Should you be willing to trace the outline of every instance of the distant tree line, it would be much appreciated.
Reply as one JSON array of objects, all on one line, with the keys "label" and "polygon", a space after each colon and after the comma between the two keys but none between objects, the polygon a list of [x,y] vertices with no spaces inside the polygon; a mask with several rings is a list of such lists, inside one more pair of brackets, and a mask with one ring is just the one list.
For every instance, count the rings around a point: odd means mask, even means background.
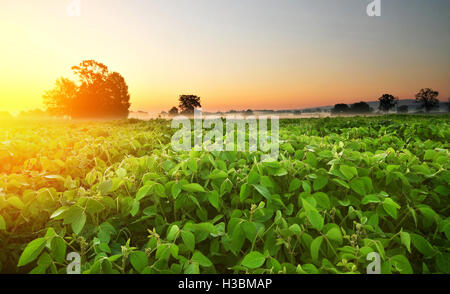
[{"label": "distant tree line", "polygon": [[[420,90],[415,96],[415,102],[418,103],[418,109],[425,109],[426,112],[430,112],[434,109],[439,109],[439,101],[437,98],[440,93],[429,88],[425,88]],[[336,114],[355,114],[353,113],[364,114],[371,113],[375,110],[369,106],[366,102],[361,101],[350,105],[340,103],[335,105],[331,110],[331,113]],[[398,106],[399,98],[394,96],[390,94],[384,94],[378,99],[379,103],[378,110],[386,113],[390,111],[391,109],[396,108],[398,113],[408,113],[408,105]],[[450,109],[450,103],[449,105],[449,111]]]},{"label": "distant tree line", "polygon": [[332,110],[331,108],[331,113],[336,114],[344,114],[346,113],[353,114],[357,113],[364,114],[372,113],[374,110],[373,108],[369,106],[370,105],[365,102],[361,101],[362,102],[355,103],[350,105],[350,106],[346,104],[336,104]]}]

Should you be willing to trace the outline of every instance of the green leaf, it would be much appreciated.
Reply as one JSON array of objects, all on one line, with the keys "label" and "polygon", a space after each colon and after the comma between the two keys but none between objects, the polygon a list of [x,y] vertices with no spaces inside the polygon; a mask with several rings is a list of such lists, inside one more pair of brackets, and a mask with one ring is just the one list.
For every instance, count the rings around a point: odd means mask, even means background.
[{"label": "green leaf", "polygon": [[272,198],[271,194],[267,188],[261,185],[253,185],[258,192],[268,200],[271,200]]},{"label": "green leaf", "polygon": [[131,208],[130,213],[132,217],[136,216],[139,211],[140,207],[140,203],[139,200],[135,199],[133,199],[131,204]]},{"label": "green leaf", "polygon": [[142,272],[148,265],[148,258],[145,252],[141,251],[135,251],[131,253],[130,258],[130,262],[135,270],[138,272]]},{"label": "green leaf", "polygon": [[197,183],[189,183],[191,184],[186,184],[182,186],[182,189],[188,192],[196,192],[200,193],[201,192],[205,192],[205,190],[202,186]]},{"label": "green leaf", "polygon": [[174,199],[176,199],[181,192],[182,189],[179,183],[174,183],[171,188],[171,194]]},{"label": "green leaf", "polygon": [[188,168],[193,172],[197,172],[197,160],[194,158],[193,158],[189,160],[187,164]]},{"label": "green leaf", "polygon": [[366,194],[365,185],[363,180],[359,178],[354,178],[350,183],[350,188],[358,194],[362,196],[363,196]]},{"label": "green leaf", "polygon": [[70,208],[67,206],[63,206],[59,208],[55,211],[54,211],[50,217],[50,219],[56,218],[61,215]]},{"label": "green leaf", "polygon": [[167,240],[170,241],[174,241],[179,231],[179,227],[176,225],[172,225],[167,235]]},{"label": "green leaf", "polygon": [[299,225],[298,224],[294,224],[289,227],[289,231],[290,231],[295,234],[299,235],[301,233],[301,229]]},{"label": "green leaf", "polygon": [[357,169],[354,167],[345,165],[341,165],[339,170],[341,171],[341,172],[347,180],[351,180],[354,177],[358,175]]},{"label": "green leaf", "polygon": [[3,217],[3,216],[0,215],[0,232],[1,230],[6,231],[6,222]]},{"label": "green leaf", "polygon": [[312,195],[312,196],[317,202],[320,208],[321,207],[326,209],[330,209],[331,208],[331,204],[329,198],[327,194],[322,192],[317,192]]},{"label": "green leaf", "polygon": [[46,244],[47,239],[45,238],[39,238],[32,241],[28,244],[23,252],[20,257],[18,263],[18,267],[24,266],[33,261],[38,257],[44,248]]},{"label": "green leaf", "polygon": [[64,213],[64,220],[63,224],[71,224],[76,221],[80,218],[82,213],[83,213],[83,209],[80,207],[76,205],[72,206]]},{"label": "green leaf", "polygon": [[219,209],[219,195],[217,191],[214,190],[208,193],[208,199],[212,206],[213,205],[218,211]]},{"label": "green leaf", "polygon": [[102,212],[105,208],[99,201],[92,199],[88,199],[87,203],[86,204],[86,209],[89,213],[93,214]]},{"label": "green leaf", "polygon": [[390,198],[386,198],[383,202],[383,207],[384,209],[392,218],[397,219],[398,213],[397,215],[397,210],[401,207],[397,203]]},{"label": "green leaf", "polygon": [[12,196],[7,199],[7,202],[11,205],[20,210],[23,209],[24,205],[24,204],[20,198],[16,196]]},{"label": "green leaf", "polygon": [[410,247],[411,243],[411,239],[409,233],[405,232],[402,231],[400,234],[401,239],[401,243],[407,248],[408,252],[412,253],[411,252],[411,248]]},{"label": "green leaf", "polygon": [[299,190],[299,187],[300,189],[302,183],[299,179],[295,178],[290,182],[289,188],[289,192],[293,192]]},{"label": "green leaf", "polygon": [[240,189],[240,201],[242,202],[247,198],[250,196],[251,192],[251,190],[247,183],[246,183],[242,185]]},{"label": "green leaf", "polygon": [[189,264],[185,270],[184,273],[187,274],[199,274],[200,272],[199,268],[199,264],[196,262],[192,262],[194,263]]},{"label": "green leaf", "polygon": [[450,240],[450,223],[446,223],[448,224],[444,225],[443,230],[444,233],[447,238],[447,240]]},{"label": "green leaf", "polygon": [[81,232],[85,224],[86,220],[86,214],[83,212],[82,212],[77,219],[74,220],[71,225],[72,227],[73,232],[77,235]]},{"label": "green leaf", "polygon": [[307,213],[307,217],[312,226],[319,231],[321,231],[324,225],[324,218],[318,212],[314,211],[310,211]]},{"label": "green leaf", "polygon": [[245,231],[242,229],[240,224],[238,224],[234,229],[231,236],[231,249],[234,254],[237,255],[241,249],[244,243],[246,238]]},{"label": "green leaf", "polygon": [[247,238],[250,242],[253,242],[256,237],[257,232],[256,231],[255,224],[252,222],[246,221],[241,224],[241,225],[244,232]]},{"label": "green leaf", "polygon": [[212,262],[204,255],[199,251],[195,251],[192,257],[191,261],[196,262],[201,266],[205,267],[209,267],[213,266]]},{"label": "green leaf", "polygon": [[216,169],[214,170],[213,170],[209,176],[210,179],[215,180],[220,179],[224,179],[228,177],[227,173],[225,171]]},{"label": "green leaf", "polygon": [[145,197],[148,196],[154,184],[152,183],[148,183],[139,189],[137,194],[136,195],[136,200],[139,201]]},{"label": "green leaf", "polygon": [[312,256],[313,261],[317,262],[318,261],[319,253],[320,248],[323,241],[323,236],[320,236],[318,237],[312,241],[310,249],[311,253],[311,258]]},{"label": "green leaf", "polygon": [[310,222],[313,227],[319,231],[321,231],[324,225],[324,218],[317,211],[309,202],[302,198],[302,200],[303,206],[306,212],[308,221]]},{"label": "green leaf", "polygon": [[324,187],[325,187],[328,182],[328,179],[326,177],[322,176],[318,176],[314,181],[313,183],[313,187],[314,191],[318,191]]},{"label": "green leaf", "polygon": [[256,251],[253,251],[246,255],[241,264],[246,267],[250,268],[251,269],[255,269],[260,267],[264,264],[265,260],[265,258],[261,253]]},{"label": "green leaf", "polygon": [[179,247],[175,244],[171,244],[170,247],[170,251],[172,255],[174,258],[178,258],[179,251]]},{"label": "green leaf", "polygon": [[439,270],[446,274],[450,274],[450,253],[442,253],[436,256],[436,264]]},{"label": "green leaf", "polygon": [[408,260],[405,256],[401,255],[396,255],[391,258],[392,263],[398,270],[401,274],[413,274],[413,270]]},{"label": "green leaf", "polygon": [[193,227],[195,231],[206,232],[212,234],[218,233],[216,227],[212,224],[208,222],[204,222],[204,223],[193,224],[192,227]]},{"label": "green leaf", "polygon": [[191,232],[183,230],[182,232],[181,230],[181,236],[183,241],[185,245],[189,250],[193,252],[195,248],[195,237]]},{"label": "green leaf", "polygon": [[366,196],[361,200],[361,204],[366,205],[372,203],[378,203],[382,201],[377,197],[379,196],[372,194]]},{"label": "green leaf", "polygon": [[108,180],[99,184],[98,189],[102,195],[106,195],[112,190],[113,186],[113,182],[112,180]]},{"label": "green leaf", "polygon": [[66,256],[66,246],[67,248],[65,241],[59,236],[52,239],[50,247],[51,249],[51,254],[54,259],[58,262],[60,263],[64,263]]},{"label": "green leaf", "polygon": [[349,189],[350,187],[347,183],[339,179],[333,179],[332,181],[341,186],[345,188]]},{"label": "green leaf", "polygon": [[342,234],[340,229],[336,227],[332,227],[326,234],[326,237],[330,240],[332,240],[337,242],[340,244],[344,243],[343,242],[343,239]]},{"label": "green leaf", "polygon": [[415,234],[412,234],[410,235],[412,243],[416,249],[426,257],[432,257],[435,253],[435,251],[431,245],[426,239],[419,235]]}]

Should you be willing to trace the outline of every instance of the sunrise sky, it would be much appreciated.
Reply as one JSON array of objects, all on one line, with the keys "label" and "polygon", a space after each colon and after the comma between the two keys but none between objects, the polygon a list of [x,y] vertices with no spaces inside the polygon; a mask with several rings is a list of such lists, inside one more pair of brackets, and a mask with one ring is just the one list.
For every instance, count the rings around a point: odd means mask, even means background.
[{"label": "sunrise sky", "polygon": [[385,92],[404,98],[412,98],[420,88],[427,87],[440,91],[440,99],[445,102],[450,95],[450,0],[382,0],[382,16],[374,18],[367,17],[366,7],[370,0],[103,0],[81,0],[81,17],[69,17],[65,8],[75,0],[0,0],[0,110],[14,112],[42,107],[42,93],[52,88],[56,79],[61,76],[71,77],[70,67],[86,59],[94,59],[121,73],[128,82],[133,110],[156,111],[166,110],[175,105],[179,94],[195,94],[202,97],[203,109],[211,111],[235,109],[288,109],[375,100]]}]

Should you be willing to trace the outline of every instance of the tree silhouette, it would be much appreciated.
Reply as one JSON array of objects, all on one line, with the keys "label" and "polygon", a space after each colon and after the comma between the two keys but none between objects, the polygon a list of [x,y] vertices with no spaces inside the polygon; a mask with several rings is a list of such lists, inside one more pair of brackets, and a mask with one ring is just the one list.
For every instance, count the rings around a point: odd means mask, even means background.
[{"label": "tree silhouette", "polygon": [[185,114],[192,114],[194,113],[194,109],[201,106],[200,100],[201,98],[195,95],[180,95],[179,100],[179,105],[180,113]]},{"label": "tree silhouette", "polygon": [[332,110],[330,111],[334,114],[340,114],[349,112],[350,109],[348,105],[346,104],[336,104]]},{"label": "tree silhouette", "polygon": [[253,110],[249,109],[247,109],[244,113],[244,115],[249,116],[255,115],[254,114]]},{"label": "tree silhouette", "polygon": [[70,109],[72,103],[76,97],[78,89],[77,85],[72,81],[68,79],[62,77],[56,81],[54,89],[45,92],[44,96],[43,94],[44,103],[47,107],[48,112],[54,115],[69,115]]},{"label": "tree silhouette", "polygon": [[395,107],[398,103],[398,101],[399,99],[390,94],[384,94],[378,99],[379,101],[379,110],[381,110],[385,112],[387,112],[391,109]]},{"label": "tree silhouette", "polygon": [[71,68],[78,79],[78,84],[68,79],[62,78],[56,81],[55,88],[45,93],[43,98],[49,112],[60,115],[67,115],[73,118],[128,118],[130,103],[130,97],[125,79],[118,72],[110,72],[106,65],[92,60],[86,60],[79,65]]},{"label": "tree silhouette", "polygon": [[366,102],[360,101],[362,102],[355,103],[350,106],[350,112],[355,113],[369,113],[373,112],[373,108],[371,108]]},{"label": "tree silhouette", "polygon": [[174,107],[171,108],[168,113],[169,113],[170,116],[174,116],[178,115],[178,108],[174,106]]},{"label": "tree silhouette", "polygon": [[416,102],[421,104],[418,109],[426,108],[424,109],[428,112],[435,108],[439,108],[439,101],[437,97],[440,93],[429,88],[425,88],[427,89],[422,89],[415,95],[416,101]]}]

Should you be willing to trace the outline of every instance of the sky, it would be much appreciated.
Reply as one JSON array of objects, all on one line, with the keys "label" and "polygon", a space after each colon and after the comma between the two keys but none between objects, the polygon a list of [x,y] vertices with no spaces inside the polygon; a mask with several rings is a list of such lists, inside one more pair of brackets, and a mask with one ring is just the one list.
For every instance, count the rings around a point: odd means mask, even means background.
[{"label": "sky", "polygon": [[[294,109],[375,100],[386,92],[404,99],[411,98],[422,88],[428,87],[439,91],[441,100],[446,102],[450,94],[450,0],[381,0],[381,17],[369,17],[365,11],[370,0],[68,0],[0,0],[0,111],[16,112],[42,107],[42,94],[53,87],[55,80],[61,76],[73,78],[70,68],[87,59],[95,59],[123,75],[128,83],[133,110],[156,112],[176,106],[179,94],[195,94],[202,98],[203,109],[207,111],[253,109]],[[70,16],[66,8],[75,1],[80,1],[80,16]]]}]

